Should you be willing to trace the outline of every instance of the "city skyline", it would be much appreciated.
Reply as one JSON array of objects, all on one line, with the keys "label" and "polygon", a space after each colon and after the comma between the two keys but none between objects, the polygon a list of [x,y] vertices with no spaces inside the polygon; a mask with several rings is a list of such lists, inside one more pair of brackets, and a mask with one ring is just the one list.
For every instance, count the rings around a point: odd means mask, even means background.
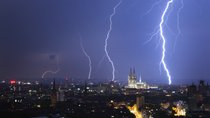
[{"label": "city skyline", "polygon": [[[26,78],[29,80],[33,80],[37,78],[41,78],[42,73],[48,70],[56,70],[58,65],[59,67],[59,73],[46,75],[50,78],[63,78],[67,76],[74,78],[80,78],[83,80],[87,80],[89,64],[87,59],[81,50],[80,43],[80,33],[86,51],[92,60],[92,72],[91,79],[102,80],[112,80],[112,68],[106,57],[104,59],[104,42],[109,25],[109,18],[115,6],[121,0],[116,0],[96,1],[98,0],[84,1],[80,0],[74,1],[25,1],[19,2],[15,1],[11,2],[7,1],[1,1],[0,8],[0,30],[1,34],[0,47],[0,79],[5,80]],[[145,0],[140,1],[136,0],[122,0],[121,5],[117,7],[117,12],[112,19],[112,30],[110,33],[108,48],[109,54],[115,65],[115,80],[120,81],[127,81],[130,67],[136,67],[136,75],[141,75],[143,81],[157,84],[162,83],[168,84],[168,80],[163,70],[159,71],[159,63],[161,59],[161,46],[158,37],[154,37],[151,41],[147,42],[154,30],[159,25],[161,16],[167,1]],[[206,0],[193,0],[189,1],[183,0],[184,6],[179,13],[179,21],[177,21],[177,13],[182,5],[181,0],[174,0],[172,8],[170,8],[166,25],[163,29],[167,39],[166,44],[166,55],[165,59],[172,78],[172,84],[179,84],[196,82],[202,79],[209,82],[210,74],[210,35],[208,31],[210,30],[210,15],[210,1]],[[57,63],[55,59],[50,59],[52,55],[59,57],[59,66]],[[176,38],[177,32],[177,22],[179,22],[180,35]]]}]

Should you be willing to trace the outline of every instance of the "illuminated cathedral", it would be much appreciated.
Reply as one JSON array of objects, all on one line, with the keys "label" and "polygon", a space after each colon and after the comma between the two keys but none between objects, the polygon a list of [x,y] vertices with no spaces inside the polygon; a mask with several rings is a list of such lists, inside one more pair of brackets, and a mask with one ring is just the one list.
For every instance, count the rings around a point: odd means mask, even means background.
[{"label": "illuminated cathedral", "polygon": [[157,86],[149,86],[146,82],[142,82],[141,75],[138,82],[137,79],[137,78],[134,67],[133,70],[131,67],[130,72],[128,76],[128,86],[126,86],[126,88],[130,88],[141,89],[154,89],[155,88],[156,90]]},{"label": "illuminated cathedral", "polygon": [[135,69],[132,69],[131,67],[130,72],[128,76],[128,87],[131,88],[136,88],[137,86],[137,77],[135,73]]}]

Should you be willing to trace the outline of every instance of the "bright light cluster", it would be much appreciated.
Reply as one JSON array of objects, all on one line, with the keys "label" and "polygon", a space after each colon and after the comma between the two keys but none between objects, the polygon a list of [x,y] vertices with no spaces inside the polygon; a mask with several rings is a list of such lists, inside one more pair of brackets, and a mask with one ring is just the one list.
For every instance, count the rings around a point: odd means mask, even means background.
[{"label": "bright light cluster", "polygon": [[172,107],[172,109],[175,113],[174,116],[186,116],[186,106],[183,101],[179,101],[174,103],[175,105],[175,107]]},{"label": "bright light cluster", "polygon": [[131,113],[135,115],[136,117],[137,118],[143,118],[142,115],[142,114],[138,109],[137,105],[135,103],[132,107],[128,106],[127,107]]}]

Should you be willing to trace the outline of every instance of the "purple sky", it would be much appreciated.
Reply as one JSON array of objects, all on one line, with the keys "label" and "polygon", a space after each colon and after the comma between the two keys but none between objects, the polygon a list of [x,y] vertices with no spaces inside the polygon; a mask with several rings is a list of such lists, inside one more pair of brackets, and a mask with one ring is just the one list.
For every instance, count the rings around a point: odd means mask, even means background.
[{"label": "purple sky", "polygon": [[[116,0],[76,0],[57,1],[47,0],[36,0],[32,1],[26,0],[19,1],[15,0],[0,0],[0,7],[0,79],[23,78],[31,79],[40,78],[43,72],[47,70],[52,70],[56,69],[56,59],[50,59],[49,56],[54,55],[59,58],[59,64],[61,71],[55,75],[50,75],[47,77],[63,77],[67,75],[76,78],[87,79],[88,73],[88,60],[82,52],[80,45],[79,34],[81,35],[85,49],[92,59],[93,65],[92,78],[99,80],[111,80],[112,74],[111,66],[106,58],[99,64],[104,55],[104,42],[109,25],[109,15],[112,13],[113,7],[120,1]],[[117,14],[113,18],[113,29],[110,35],[108,49],[116,67],[116,80],[126,81],[130,67],[136,67],[137,76],[141,75],[143,81],[154,83],[168,83],[164,70],[160,74],[159,67],[159,62],[161,58],[161,42],[158,46],[159,39],[155,38],[148,43],[144,44],[149,38],[150,34],[159,25],[161,14],[166,4],[167,0],[162,0],[153,8],[149,14],[145,14],[157,0],[124,0],[117,10]],[[210,78],[210,5],[210,0],[184,0],[185,6],[180,13],[180,23],[181,35],[178,37],[175,52],[173,49],[177,32],[176,25],[177,23],[176,16],[178,9],[181,5],[181,0],[174,0],[173,8],[168,18],[167,27],[164,28],[164,33],[167,39],[167,44],[166,62],[171,73],[172,79],[172,83],[176,84],[196,82],[201,79],[208,81]]]}]

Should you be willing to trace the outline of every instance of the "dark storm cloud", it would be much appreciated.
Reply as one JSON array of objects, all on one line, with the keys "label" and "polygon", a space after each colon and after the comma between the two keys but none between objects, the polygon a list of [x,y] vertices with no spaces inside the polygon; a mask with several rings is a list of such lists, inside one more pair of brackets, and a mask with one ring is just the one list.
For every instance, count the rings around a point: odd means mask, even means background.
[{"label": "dark storm cloud", "polygon": [[[86,58],[83,54],[80,47],[78,34],[81,34],[87,52],[93,60],[93,78],[100,79],[107,79],[111,78],[111,67],[106,58],[104,60],[98,68],[98,63],[104,55],[104,41],[109,24],[109,16],[112,12],[112,8],[117,4],[118,0],[75,0],[61,1],[37,0],[33,1],[25,0],[21,1],[9,0],[2,0],[0,3],[0,68],[0,78],[4,79],[8,77],[27,78],[40,78],[42,72],[47,70],[56,68],[56,63],[50,61],[58,57],[61,70],[56,76],[64,76],[69,74],[73,77],[86,78],[88,74],[88,62]],[[155,6],[149,14],[144,15],[146,11],[150,9],[152,5],[156,0],[123,0],[122,4],[117,10],[117,14],[113,18],[113,28],[109,42],[108,49],[112,58],[116,65],[116,75],[118,80],[126,81],[128,72],[130,67],[136,67],[137,75],[141,74],[143,81],[167,83],[167,80],[163,71],[159,75],[160,47],[155,48],[159,40],[155,39],[145,45],[143,43],[149,39],[149,35],[159,23],[161,13],[166,1],[161,1],[159,5]],[[175,52],[173,52],[174,37],[177,32],[176,27],[176,15],[180,2],[175,0],[174,7],[168,20],[168,25],[172,31],[170,31],[166,28],[165,34],[167,38],[167,52],[166,61],[171,72],[173,83],[190,82],[191,79],[195,80],[204,79],[208,80],[210,76],[210,32],[210,6],[209,0],[190,0],[184,1],[185,5],[184,9],[180,12],[180,26],[182,33],[178,39]]]}]

